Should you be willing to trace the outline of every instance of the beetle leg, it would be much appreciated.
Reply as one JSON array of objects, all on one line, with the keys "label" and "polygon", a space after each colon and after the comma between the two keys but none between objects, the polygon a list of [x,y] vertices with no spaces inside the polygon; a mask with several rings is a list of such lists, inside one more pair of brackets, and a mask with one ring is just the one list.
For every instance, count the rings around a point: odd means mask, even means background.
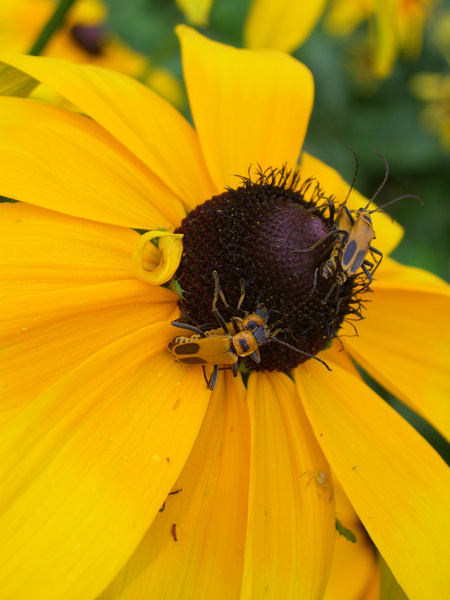
[{"label": "beetle leg", "polygon": [[[241,310],[241,306],[244,300],[245,296],[245,282],[242,278],[240,281],[240,290],[241,292],[239,300],[237,306],[236,310],[239,311]],[[226,307],[232,309],[227,304]],[[225,299],[223,298],[222,298],[223,300]]]},{"label": "beetle leg", "polygon": [[377,249],[371,246],[369,246],[369,251],[370,251],[375,254],[376,254],[381,257],[381,260],[384,257],[383,253]]},{"label": "beetle leg", "polygon": [[243,321],[239,318],[233,317],[232,319],[232,323],[236,334],[240,333],[241,329],[239,326],[239,323]]},{"label": "beetle leg", "polygon": [[249,355],[253,360],[255,362],[258,364],[259,364],[261,360],[260,355],[259,348],[257,348],[254,352]]},{"label": "beetle leg", "polygon": [[314,272],[314,276],[313,287],[311,291],[310,292],[310,296],[313,295],[316,289],[317,285],[317,278],[318,268],[317,266]]},{"label": "beetle leg", "polygon": [[229,308],[223,293],[220,287],[219,281],[219,277],[217,271],[213,271],[215,282],[215,289],[213,303],[212,311],[220,325],[225,333],[227,333],[227,325],[225,320],[219,311],[216,306],[220,294],[220,296],[226,308]]},{"label": "beetle leg", "polygon": [[206,337],[205,333],[200,329],[199,328],[189,324],[181,322],[182,321],[172,321],[171,324],[173,326],[188,330],[201,336],[202,337]]},{"label": "beetle leg", "polygon": [[324,300],[322,300],[322,304],[326,304],[328,301],[331,295],[331,294],[336,287],[336,283],[333,283],[331,287]]},{"label": "beetle leg", "polygon": [[204,366],[202,366],[204,374],[208,389],[213,390],[216,384],[218,375],[219,368],[218,365],[214,365],[212,373],[209,379],[209,381],[206,376],[206,371]]},{"label": "beetle leg", "polygon": [[[346,212],[349,219],[352,225],[356,224],[355,223],[352,215],[351,212],[345,204],[342,205],[342,207]],[[349,232],[344,232],[347,233]]]},{"label": "beetle leg", "polygon": [[240,297],[236,309],[229,305],[221,288],[219,281],[219,277],[217,271],[213,271],[215,282],[215,291],[213,303],[213,312],[216,308],[219,295],[225,308],[231,315],[237,312],[241,312],[241,306],[244,300],[245,296],[245,282],[242,278],[240,281]]},{"label": "beetle leg", "polygon": [[372,272],[372,277],[376,270],[379,266],[384,256],[382,252],[375,248],[371,246],[369,246],[369,251],[379,256],[380,258],[376,264],[376,265]]},{"label": "beetle leg", "polygon": [[206,374],[206,370],[204,365],[202,365],[202,367],[204,378],[208,388],[209,388],[209,379]]}]

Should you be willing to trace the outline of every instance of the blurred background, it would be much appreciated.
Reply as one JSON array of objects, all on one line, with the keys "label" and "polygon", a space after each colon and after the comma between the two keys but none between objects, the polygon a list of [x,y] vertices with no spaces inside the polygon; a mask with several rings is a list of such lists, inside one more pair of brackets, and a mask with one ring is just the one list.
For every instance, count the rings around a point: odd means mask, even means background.
[{"label": "blurred background", "polygon": [[[405,264],[421,267],[450,280],[450,73],[450,5],[449,1],[415,0],[296,0],[303,13],[287,20],[288,27],[297,24],[303,33],[283,47],[308,66],[315,78],[316,98],[305,146],[306,150],[335,168],[350,182],[353,178],[355,163],[350,145],[360,160],[356,188],[370,199],[385,176],[385,167],[379,153],[388,161],[390,178],[376,201],[381,204],[408,193],[420,196],[425,206],[409,199],[389,207],[388,212],[405,227],[405,238],[392,256]],[[56,55],[78,62],[91,62],[122,71],[141,80],[165,97],[190,119],[183,83],[179,44],[173,28],[180,23],[188,23],[212,39],[236,46],[281,47],[288,38],[279,19],[266,17],[264,5],[271,4],[266,0],[196,0],[77,0],[66,16],[63,28],[42,48],[36,49],[33,44],[57,4],[54,0],[0,0],[0,48],[8,50]],[[372,381],[374,388],[414,424],[448,460],[450,454],[444,441],[427,425]],[[295,3],[278,0],[277,7]]]}]

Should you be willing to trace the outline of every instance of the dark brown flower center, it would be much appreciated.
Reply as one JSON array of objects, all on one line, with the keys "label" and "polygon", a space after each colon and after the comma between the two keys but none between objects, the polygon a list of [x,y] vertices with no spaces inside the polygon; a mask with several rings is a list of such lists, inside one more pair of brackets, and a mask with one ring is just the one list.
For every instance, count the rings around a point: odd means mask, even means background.
[{"label": "dark brown flower center", "polygon": [[98,56],[102,54],[102,45],[104,32],[102,27],[98,25],[83,25],[79,24],[72,27],[70,31],[70,34],[75,43],[91,56]]},{"label": "dark brown flower center", "polygon": [[[267,311],[267,325],[276,338],[289,344],[302,352],[297,352],[273,340],[260,348],[261,362],[257,364],[249,358],[244,359],[248,368],[259,370],[278,370],[286,372],[309,358],[304,353],[315,355],[332,341],[346,316],[355,311],[354,280],[350,278],[341,285],[320,276],[320,267],[329,257],[336,239],[334,224],[335,209],[331,199],[325,196],[316,182],[308,181],[299,187],[296,178],[281,170],[260,174],[256,181],[245,178],[237,189],[231,189],[199,206],[186,217],[176,232],[184,234],[182,260],[175,276],[184,292],[180,305],[182,312],[197,326],[216,323],[212,310],[215,287],[214,272],[217,272],[221,289],[228,304],[233,308],[237,307],[243,289],[245,293],[240,313],[254,313],[258,308]],[[226,321],[230,321],[232,315],[219,298],[217,307]]]}]

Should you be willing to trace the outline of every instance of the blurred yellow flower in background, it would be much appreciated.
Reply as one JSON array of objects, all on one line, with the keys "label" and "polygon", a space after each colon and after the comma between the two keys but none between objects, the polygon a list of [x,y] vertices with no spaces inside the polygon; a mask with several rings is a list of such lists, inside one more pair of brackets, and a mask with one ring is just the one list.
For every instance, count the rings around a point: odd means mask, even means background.
[{"label": "blurred yellow flower in background", "polygon": [[[107,24],[108,8],[101,0],[78,0],[68,12],[63,24],[52,36],[42,53],[46,56],[62,58],[75,63],[92,64],[118,71],[140,80],[177,107],[182,107],[184,99],[181,84],[172,73],[165,69],[153,67],[148,57],[133,50],[115,34],[108,30]],[[58,4],[57,0],[0,0],[0,50],[24,53],[29,51]],[[46,88],[40,86],[33,96],[54,103],[67,105],[57,94]]]},{"label": "blurred yellow flower in background", "polygon": [[425,128],[439,137],[442,145],[446,150],[450,152],[450,75],[448,71],[450,64],[450,10],[440,12],[439,18],[434,25],[430,36],[432,42],[447,64],[447,72],[419,72],[410,79],[410,89],[415,97],[427,104],[421,115],[422,122]]},{"label": "blurred yellow flower in background", "polygon": [[420,54],[422,47],[424,28],[431,15],[435,0],[331,0],[324,22],[326,30],[336,35],[347,36],[359,26],[367,21],[367,33],[355,49],[355,53],[363,62],[357,72],[367,70],[366,77],[370,74],[376,78],[384,78],[389,76],[400,53],[411,60]]}]

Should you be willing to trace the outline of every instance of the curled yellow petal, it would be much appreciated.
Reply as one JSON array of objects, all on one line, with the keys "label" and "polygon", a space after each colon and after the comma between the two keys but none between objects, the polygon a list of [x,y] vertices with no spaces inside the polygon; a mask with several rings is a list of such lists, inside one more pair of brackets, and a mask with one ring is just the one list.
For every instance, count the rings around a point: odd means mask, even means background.
[{"label": "curled yellow petal", "polygon": [[[182,240],[183,234],[175,234],[170,231],[153,230],[142,235],[136,243],[133,255],[134,270],[137,277],[141,280],[154,285],[162,285],[171,279],[175,273],[179,265],[183,249]],[[154,244],[149,243],[155,239],[159,239],[158,249]]]}]

